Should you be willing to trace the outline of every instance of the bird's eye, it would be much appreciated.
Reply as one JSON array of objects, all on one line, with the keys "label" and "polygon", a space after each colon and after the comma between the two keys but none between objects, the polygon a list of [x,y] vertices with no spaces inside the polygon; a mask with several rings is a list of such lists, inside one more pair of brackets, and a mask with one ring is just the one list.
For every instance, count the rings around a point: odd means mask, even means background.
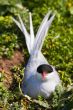
[{"label": "bird's eye", "polygon": [[43,64],[39,66],[38,65],[37,72],[42,73],[43,71],[47,71],[45,72],[49,73],[53,72],[53,68],[49,65],[47,64]]}]

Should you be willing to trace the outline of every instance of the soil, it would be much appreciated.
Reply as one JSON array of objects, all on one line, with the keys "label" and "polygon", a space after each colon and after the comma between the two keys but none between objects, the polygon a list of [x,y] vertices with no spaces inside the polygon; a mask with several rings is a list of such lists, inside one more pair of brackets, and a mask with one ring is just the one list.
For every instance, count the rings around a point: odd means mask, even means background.
[{"label": "soil", "polygon": [[4,83],[7,88],[9,88],[11,86],[13,79],[12,75],[13,76],[11,69],[13,66],[18,66],[18,65],[23,63],[24,61],[24,54],[20,51],[16,50],[14,53],[13,57],[11,59],[3,58],[0,59],[0,73],[2,71],[4,74],[5,78],[4,79]]}]

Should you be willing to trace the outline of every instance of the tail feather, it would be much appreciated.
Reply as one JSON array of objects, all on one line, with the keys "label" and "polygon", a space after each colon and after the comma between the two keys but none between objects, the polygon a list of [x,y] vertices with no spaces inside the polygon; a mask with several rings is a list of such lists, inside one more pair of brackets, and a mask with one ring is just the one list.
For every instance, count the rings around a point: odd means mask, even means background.
[{"label": "tail feather", "polygon": [[12,19],[20,29],[22,32],[22,28],[21,25],[16,19],[12,17]]},{"label": "tail feather", "polygon": [[13,20],[23,33],[25,37],[26,43],[29,53],[30,53],[30,36],[27,31],[21,18],[19,14],[18,16],[19,20],[19,23],[16,19],[12,18]]},{"label": "tail feather", "polygon": [[30,27],[30,36],[26,29],[24,24],[20,16],[21,15],[18,15],[19,21],[19,22],[15,19],[13,17],[13,20],[23,33],[25,37],[26,43],[28,50],[29,54],[34,54],[34,53],[38,54],[39,51],[41,51],[43,44],[45,38],[49,28],[50,28],[50,27],[55,15],[53,14],[49,19],[49,17],[51,13],[51,11],[47,13],[42,22],[40,26],[36,35],[36,38],[34,38],[34,32],[33,28],[32,19],[31,13],[29,13]]},{"label": "tail feather", "polygon": [[41,24],[36,35],[36,37],[35,41],[37,41],[38,37],[39,37],[42,30],[48,20],[49,17],[51,13],[51,12],[52,11],[48,12],[41,23]]},{"label": "tail feather", "polygon": [[[35,42],[33,43],[35,43],[33,47],[34,47],[33,50],[33,55],[34,53],[38,54],[39,51],[41,51],[42,46],[47,33],[49,28],[50,28],[52,22],[54,18],[55,14],[54,13],[48,21],[47,19],[43,20],[44,22],[46,22],[41,25],[42,27],[42,29],[40,29],[38,36],[36,36]],[[47,17],[48,17],[48,16],[47,15]],[[47,21],[45,21],[45,20],[46,20]],[[42,26],[43,25],[45,26]]]},{"label": "tail feather", "polygon": [[20,16],[18,15],[19,20],[22,28],[22,31],[24,35],[26,40],[26,44],[29,52],[30,54],[30,36],[26,29],[22,20]]},{"label": "tail feather", "polygon": [[34,32],[33,28],[32,19],[31,13],[29,13],[30,26],[30,38],[31,36],[30,40],[30,44],[31,48],[30,46],[32,52],[34,41]]}]

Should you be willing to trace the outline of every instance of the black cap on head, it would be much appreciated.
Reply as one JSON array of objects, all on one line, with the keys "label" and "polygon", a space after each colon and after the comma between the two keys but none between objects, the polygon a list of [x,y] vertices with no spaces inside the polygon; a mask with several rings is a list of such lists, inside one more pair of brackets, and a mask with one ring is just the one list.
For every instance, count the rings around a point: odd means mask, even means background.
[{"label": "black cap on head", "polygon": [[45,72],[49,73],[53,72],[53,68],[49,65],[47,64],[43,64],[39,66],[38,65],[37,72],[42,73],[44,72],[42,71],[47,71]]}]

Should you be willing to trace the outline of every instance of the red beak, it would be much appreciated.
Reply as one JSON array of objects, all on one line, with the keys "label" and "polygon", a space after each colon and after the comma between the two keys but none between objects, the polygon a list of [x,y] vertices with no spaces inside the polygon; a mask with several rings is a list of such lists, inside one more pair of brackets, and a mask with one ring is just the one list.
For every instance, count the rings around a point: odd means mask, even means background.
[{"label": "red beak", "polygon": [[48,73],[44,72],[42,74],[42,79],[46,79],[45,78],[47,74]]}]

